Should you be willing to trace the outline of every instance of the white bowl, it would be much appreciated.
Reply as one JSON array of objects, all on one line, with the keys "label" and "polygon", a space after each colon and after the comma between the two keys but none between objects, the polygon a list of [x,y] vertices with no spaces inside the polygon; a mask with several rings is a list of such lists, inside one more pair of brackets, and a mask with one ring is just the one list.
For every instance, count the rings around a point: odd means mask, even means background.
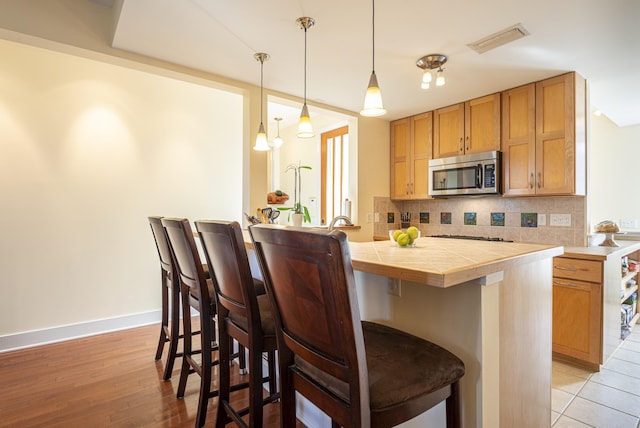
[{"label": "white bowl", "polygon": [[[389,230],[389,237],[392,243],[396,246],[402,248],[411,248],[416,246],[416,243],[419,239],[421,235],[420,230],[414,227],[411,227],[407,229],[397,229]],[[415,229],[417,232],[417,237],[413,238],[407,236],[406,238],[402,235],[408,235],[407,232],[411,229]],[[399,242],[394,239],[394,235],[398,230],[400,233],[397,237],[400,242]]]}]

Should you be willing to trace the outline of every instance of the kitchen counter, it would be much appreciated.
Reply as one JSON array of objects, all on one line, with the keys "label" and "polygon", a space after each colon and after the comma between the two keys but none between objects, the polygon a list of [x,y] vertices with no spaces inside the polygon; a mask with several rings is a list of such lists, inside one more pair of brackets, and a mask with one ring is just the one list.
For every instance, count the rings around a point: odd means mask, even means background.
[{"label": "kitchen counter", "polygon": [[574,258],[592,260],[600,260],[602,261],[621,256],[640,249],[640,241],[616,241],[619,246],[617,247],[600,246],[582,247],[565,247],[565,251],[564,256]]},{"label": "kitchen counter", "polygon": [[[359,310],[362,319],[383,323],[432,341],[455,353],[465,364],[466,372],[461,382],[462,426],[466,428],[485,427],[508,427],[535,428],[551,425],[551,327],[552,303],[552,257],[563,254],[563,247],[534,244],[456,240],[426,237],[419,240],[415,248],[396,248],[390,241],[364,242],[349,242],[355,278]],[[406,427],[443,426],[444,407],[442,403],[427,412],[402,425]],[[318,419],[313,419],[313,410],[302,404],[303,423],[319,427]],[[427,360],[415,364],[430,364]]]},{"label": "kitchen counter", "polygon": [[493,242],[425,237],[418,240],[414,248],[394,246],[389,240],[369,242],[349,242],[354,270],[371,273],[432,286],[444,288],[504,270],[514,263],[526,263],[531,260],[551,257],[562,254],[561,247],[546,245],[508,242]]}]

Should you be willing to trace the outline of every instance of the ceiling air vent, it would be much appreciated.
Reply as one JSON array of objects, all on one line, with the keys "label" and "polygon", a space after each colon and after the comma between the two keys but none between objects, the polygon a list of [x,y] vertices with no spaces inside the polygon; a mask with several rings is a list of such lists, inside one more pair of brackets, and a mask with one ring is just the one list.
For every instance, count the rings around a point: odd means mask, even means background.
[{"label": "ceiling air vent", "polygon": [[477,41],[466,45],[478,53],[483,53],[528,35],[530,34],[520,23],[500,31]]}]

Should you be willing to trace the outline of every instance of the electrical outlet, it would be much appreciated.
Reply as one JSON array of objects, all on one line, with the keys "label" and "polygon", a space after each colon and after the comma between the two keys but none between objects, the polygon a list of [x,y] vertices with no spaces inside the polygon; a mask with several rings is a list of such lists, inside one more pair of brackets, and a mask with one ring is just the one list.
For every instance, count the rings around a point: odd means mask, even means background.
[{"label": "electrical outlet", "polygon": [[554,226],[567,227],[571,226],[571,215],[569,214],[550,214],[550,226]]},{"label": "electrical outlet", "polygon": [[537,223],[538,226],[545,226],[546,224],[546,214],[538,214],[538,218]]},{"label": "electrical outlet", "polygon": [[399,297],[401,297],[401,279],[389,278],[388,290],[388,294]]},{"label": "electrical outlet", "polygon": [[367,213],[366,216],[366,222],[368,223],[372,223],[373,219],[373,217],[372,213]]}]

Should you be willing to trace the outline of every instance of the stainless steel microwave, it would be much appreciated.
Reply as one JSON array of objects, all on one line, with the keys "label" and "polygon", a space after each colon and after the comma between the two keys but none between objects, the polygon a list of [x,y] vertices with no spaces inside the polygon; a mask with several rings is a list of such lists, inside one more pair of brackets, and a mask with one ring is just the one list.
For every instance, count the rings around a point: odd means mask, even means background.
[{"label": "stainless steel microwave", "polygon": [[428,165],[429,173],[429,195],[434,197],[445,196],[484,195],[501,194],[501,152],[497,151],[485,152],[430,160]]}]

